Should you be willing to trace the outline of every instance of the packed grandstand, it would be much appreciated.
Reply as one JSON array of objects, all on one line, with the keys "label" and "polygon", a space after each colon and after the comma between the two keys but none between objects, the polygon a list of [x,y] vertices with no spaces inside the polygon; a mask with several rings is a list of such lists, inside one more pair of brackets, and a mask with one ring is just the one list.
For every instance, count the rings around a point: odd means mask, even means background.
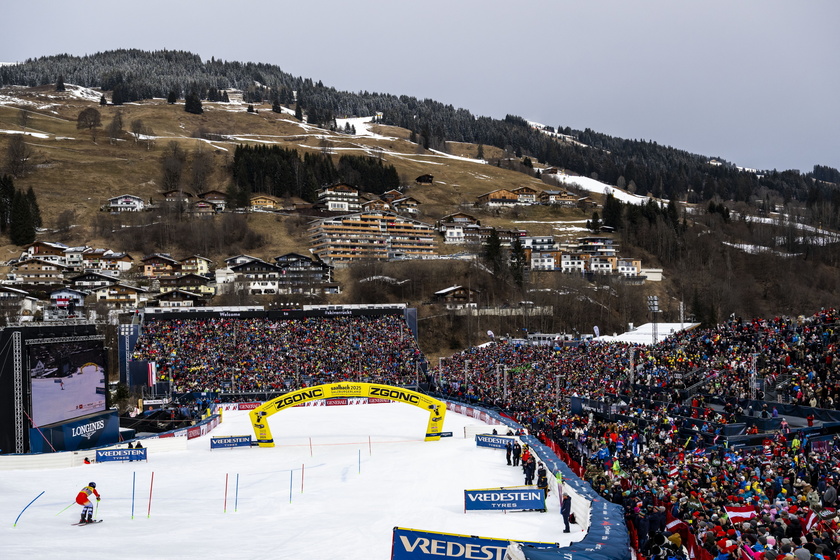
[{"label": "packed grandstand", "polygon": [[840,470],[839,376],[833,360],[838,338],[837,311],[827,308],[809,317],[744,320],[734,319],[713,328],[679,332],[652,347],[590,341],[573,346],[532,346],[500,341],[469,349],[432,364],[424,358],[402,315],[287,318],[146,318],[132,359],[156,363],[158,379],[170,382],[174,393],[214,392],[219,400],[251,399],[255,391],[270,396],[308,386],[350,380],[416,387],[441,398],[486,407],[518,422],[555,452],[600,495],[623,508],[633,548],[643,558],[808,560],[812,557],[833,560],[840,550],[835,511]]}]

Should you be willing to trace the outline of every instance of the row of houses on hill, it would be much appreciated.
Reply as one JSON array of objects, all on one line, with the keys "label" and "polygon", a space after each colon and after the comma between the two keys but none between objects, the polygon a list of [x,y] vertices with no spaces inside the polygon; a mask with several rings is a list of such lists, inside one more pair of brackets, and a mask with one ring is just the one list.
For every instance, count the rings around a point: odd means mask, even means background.
[{"label": "row of houses on hill", "polygon": [[[136,261],[131,255],[86,247],[68,247],[58,243],[38,241],[26,247],[22,255],[10,263],[10,270],[0,286],[0,306],[6,316],[32,317],[36,311],[42,311],[47,319],[71,318],[82,313],[86,306],[101,304],[110,309],[130,310],[149,305],[164,307],[188,307],[201,306],[217,295],[239,291],[253,295],[282,294],[314,294],[337,293],[340,287],[333,281],[333,267],[316,258],[295,253],[288,253],[275,257],[272,262],[246,255],[231,256],[218,268],[210,259],[197,255],[177,259],[166,253],[154,253]],[[49,301],[39,301],[29,293],[49,294]]]}]

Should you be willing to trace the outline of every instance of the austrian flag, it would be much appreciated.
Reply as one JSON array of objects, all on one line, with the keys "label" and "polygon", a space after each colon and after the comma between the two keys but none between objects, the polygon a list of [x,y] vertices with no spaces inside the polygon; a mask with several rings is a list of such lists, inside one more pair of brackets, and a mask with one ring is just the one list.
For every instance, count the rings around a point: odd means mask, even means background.
[{"label": "austrian flag", "polygon": [[725,506],[726,513],[732,523],[735,523],[747,521],[752,518],[757,516],[754,506]]}]

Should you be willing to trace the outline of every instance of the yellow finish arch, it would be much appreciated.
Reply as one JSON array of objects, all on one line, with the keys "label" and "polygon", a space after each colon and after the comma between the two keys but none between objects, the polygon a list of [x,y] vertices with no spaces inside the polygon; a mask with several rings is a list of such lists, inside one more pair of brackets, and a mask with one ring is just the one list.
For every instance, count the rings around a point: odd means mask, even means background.
[{"label": "yellow finish arch", "polygon": [[332,398],[347,398],[362,397],[381,398],[413,405],[430,412],[424,441],[439,441],[446,410],[445,403],[423,394],[407,389],[393,386],[368,383],[344,382],[316,386],[297,390],[283,395],[265,403],[249,413],[259,447],[274,447],[274,441],[266,418],[277,412],[310,401]]}]

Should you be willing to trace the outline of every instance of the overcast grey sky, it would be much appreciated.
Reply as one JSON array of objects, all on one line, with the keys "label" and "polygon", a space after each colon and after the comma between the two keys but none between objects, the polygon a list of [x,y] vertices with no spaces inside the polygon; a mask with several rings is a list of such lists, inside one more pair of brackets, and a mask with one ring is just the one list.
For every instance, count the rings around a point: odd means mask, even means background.
[{"label": "overcast grey sky", "polygon": [[115,2],[98,0],[78,2],[7,2],[3,8],[0,61],[9,62],[62,53],[81,55],[120,48],[187,50],[206,58],[272,63],[295,75],[309,77],[342,90],[366,90],[433,99],[497,119],[512,114],[553,126],[585,128],[624,138],[650,140],[708,156],[718,156],[748,168],[810,171],[815,163],[840,168],[840,1],[830,0],[799,2],[769,0],[540,0],[516,2],[489,0],[424,0],[416,3],[387,0],[275,1],[239,4],[228,0]]}]

